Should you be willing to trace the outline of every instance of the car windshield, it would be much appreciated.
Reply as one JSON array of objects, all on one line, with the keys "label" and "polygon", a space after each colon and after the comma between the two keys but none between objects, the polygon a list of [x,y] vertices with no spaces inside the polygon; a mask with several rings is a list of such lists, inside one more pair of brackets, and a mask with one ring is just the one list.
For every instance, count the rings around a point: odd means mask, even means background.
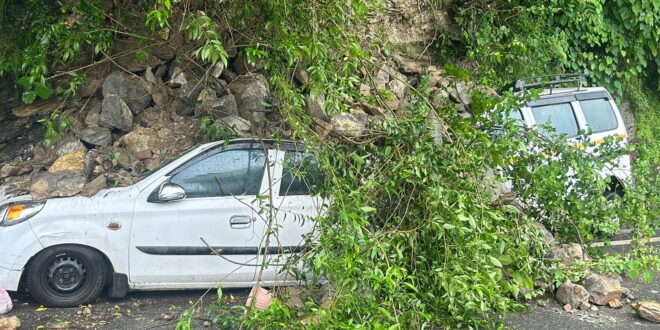
[{"label": "car windshield", "polygon": [[197,148],[201,145],[197,144],[175,156],[174,156],[167,160],[162,162],[160,165],[155,168],[143,173],[138,177],[138,181],[141,181],[168,165],[175,160],[179,158]]}]

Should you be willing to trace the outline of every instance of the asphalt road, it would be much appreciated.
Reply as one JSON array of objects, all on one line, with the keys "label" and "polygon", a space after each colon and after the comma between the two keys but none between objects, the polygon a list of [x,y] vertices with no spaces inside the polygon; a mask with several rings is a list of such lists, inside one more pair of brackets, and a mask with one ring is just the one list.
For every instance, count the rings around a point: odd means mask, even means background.
[{"label": "asphalt road", "polygon": [[[110,300],[102,298],[92,305],[71,308],[43,309],[26,294],[13,295],[14,310],[6,316],[17,316],[22,322],[24,329],[173,329],[180,315],[192,306],[195,312],[193,325],[194,329],[210,328],[210,318],[207,312],[208,306],[216,300],[215,290],[207,291],[182,291],[132,292],[123,300]],[[524,330],[552,330],[575,329],[579,330],[614,329],[660,329],[660,324],[644,320],[638,317],[630,306],[631,301],[624,301],[622,309],[612,309],[608,307],[598,307],[598,311],[584,311],[576,310],[572,313],[565,312],[552,296],[547,296],[529,303],[529,311],[505,317],[505,325],[513,329]],[[660,272],[651,283],[640,282],[625,278],[623,285],[631,290],[634,296],[639,300],[654,300],[660,302]],[[249,290],[225,290],[223,297],[228,304],[245,304]],[[627,246],[623,245],[609,248],[609,252],[616,253]]]}]

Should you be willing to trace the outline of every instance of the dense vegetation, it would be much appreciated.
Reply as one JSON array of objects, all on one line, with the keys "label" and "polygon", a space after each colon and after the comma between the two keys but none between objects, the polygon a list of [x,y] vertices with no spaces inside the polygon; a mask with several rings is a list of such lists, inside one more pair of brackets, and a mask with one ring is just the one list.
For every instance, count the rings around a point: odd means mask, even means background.
[{"label": "dense vegetation", "polygon": [[[23,101],[27,103],[59,93],[71,98],[82,79],[75,71],[61,69],[84,65],[112,49],[112,35],[134,35],[147,39],[164,30],[182,29],[198,47],[196,60],[207,66],[227,59],[225,44],[241,46],[252,63],[262,62],[282,113],[297,139],[303,140],[320,161],[327,181],[319,191],[333,201],[327,216],[317,219],[320,244],[303,259],[315,274],[327,278],[333,288],[332,305],[321,308],[309,302],[303,310],[293,311],[279,302],[264,312],[249,311],[247,315],[215,306],[216,323],[265,328],[391,328],[476,327],[490,325],[507,312],[520,309],[519,298],[529,299],[543,292],[538,283],[580,277],[588,267],[650,278],[660,267],[659,255],[642,243],[659,226],[657,177],[660,160],[660,142],[658,89],[660,8],[657,1],[567,1],[495,0],[457,1],[447,9],[434,3],[432,9],[449,11],[461,34],[448,36],[434,63],[477,63],[464,70],[449,65],[449,74],[497,87],[518,77],[559,71],[588,73],[592,83],[604,85],[631,102],[638,123],[635,149],[637,186],[626,194],[624,207],[612,208],[601,194],[608,186],[597,174],[605,159],[590,156],[557,138],[549,139],[507,123],[494,140],[495,127],[504,120],[488,113],[498,104],[506,110],[519,106],[520,98],[507,93],[500,98],[473,92],[472,118],[457,115],[451,103],[437,109],[431,108],[424,78],[404,114],[383,119],[357,140],[318,138],[302,105],[305,93],[326,95],[326,113],[344,112],[351,97],[380,106],[378,98],[365,98],[358,93],[359,82],[372,84],[363,73],[372,69],[372,48],[359,39],[367,14],[381,4],[357,0],[296,1],[274,0],[226,1],[138,1],[129,5],[116,0],[108,12],[102,0],[48,2],[0,0],[0,29],[12,32],[0,37],[0,76],[11,77],[20,85]],[[547,247],[533,221],[544,222],[562,241],[589,244],[596,233],[613,234],[624,224],[635,228],[637,248],[627,256],[598,258],[575,268],[552,270],[546,257]],[[495,200],[485,184],[513,180],[515,192],[527,207],[515,207],[505,201]],[[303,64],[313,78],[301,87],[291,83],[291,72]],[[444,143],[438,143],[428,113],[436,111],[444,125]],[[575,169],[576,189],[565,193],[568,169]],[[603,154],[618,155],[615,140],[600,146]],[[543,156],[561,153],[562,159]],[[528,153],[530,146],[544,152]],[[186,317],[179,325],[186,328]]]}]

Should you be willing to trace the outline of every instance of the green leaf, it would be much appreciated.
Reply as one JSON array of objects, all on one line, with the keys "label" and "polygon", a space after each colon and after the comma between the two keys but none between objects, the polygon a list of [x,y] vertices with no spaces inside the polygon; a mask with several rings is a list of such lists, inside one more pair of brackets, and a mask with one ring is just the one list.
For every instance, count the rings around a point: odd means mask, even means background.
[{"label": "green leaf", "polygon": [[35,91],[36,93],[41,99],[46,100],[53,94],[53,90],[47,86],[45,85],[37,85]]},{"label": "green leaf", "polygon": [[364,206],[360,207],[360,210],[365,213],[374,213],[378,210],[376,208],[368,206]]},{"label": "green leaf", "polygon": [[24,91],[22,95],[22,99],[24,103],[29,104],[33,103],[37,96],[37,95],[34,91],[30,90],[26,90],[28,91]]},{"label": "green leaf", "polygon": [[503,267],[502,266],[502,265],[498,259],[492,256],[489,256],[490,263],[499,268]]}]

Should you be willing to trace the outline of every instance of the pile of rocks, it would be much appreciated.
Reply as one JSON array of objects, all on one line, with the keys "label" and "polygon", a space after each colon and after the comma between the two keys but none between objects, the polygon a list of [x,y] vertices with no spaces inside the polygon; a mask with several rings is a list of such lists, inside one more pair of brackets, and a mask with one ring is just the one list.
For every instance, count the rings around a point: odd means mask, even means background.
[{"label": "pile of rocks", "polygon": [[[66,103],[54,100],[12,108],[13,120],[33,123],[56,108],[63,109],[62,115],[72,121],[70,128],[59,141],[29,143],[16,148],[12,159],[0,165],[0,183],[9,195],[31,194],[36,199],[71,196],[82,193],[89,197],[108,185],[130,185],[143,172],[157,167],[162,161],[173,157],[204,139],[199,132],[199,117],[208,116],[230,129],[239,137],[257,136],[288,138],[290,132],[283,120],[269,86],[267,75],[262,66],[249,64],[245,53],[232,47],[227,49],[230,59],[227,67],[222,63],[187,63],[174,60],[176,52],[185,47],[185,40],[181,34],[173,34],[167,43],[153,45],[144,61],[135,61],[135,50],[140,47],[138,41],[118,40],[114,59],[94,65],[86,73],[87,81],[78,89],[77,100]],[[404,114],[412,91],[424,73],[430,75],[431,104],[438,108],[446,102],[455,103],[460,111],[469,117],[470,89],[476,87],[447,75],[441,68],[399,56],[372,60],[377,64],[364,71],[364,83],[359,87],[363,100],[346,99],[351,108],[348,112],[333,116],[326,115],[324,95],[306,95],[304,108],[313,120],[313,127],[322,139],[331,134],[353,139],[362,136],[370,123],[380,117]],[[295,71],[293,83],[305,90],[312,76],[301,66]],[[367,104],[364,100],[371,95],[379,101],[378,105]],[[35,124],[32,129],[15,128],[26,133],[41,125]]]}]

